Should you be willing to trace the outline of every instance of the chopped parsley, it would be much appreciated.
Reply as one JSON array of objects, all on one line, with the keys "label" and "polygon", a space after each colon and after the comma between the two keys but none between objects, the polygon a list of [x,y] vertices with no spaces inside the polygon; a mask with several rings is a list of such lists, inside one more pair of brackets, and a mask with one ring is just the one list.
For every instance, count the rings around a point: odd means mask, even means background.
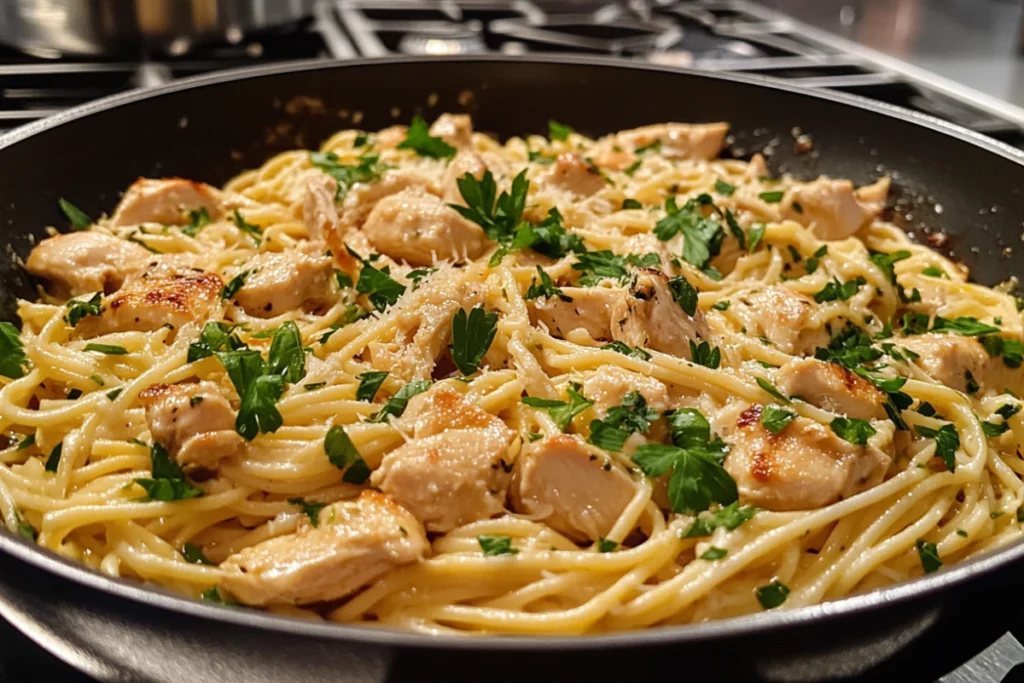
[{"label": "chopped parsley", "polygon": [[378,163],[379,155],[364,155],[359,158],[359,163],[355,165],[346,165],[338,163],[338,156],[332,152],[317,153],[310,153],[310,160],[313,165],[332,177],[337,183],[336,201],[340,202],[352,186],[358,183],[368,183],[377,179],[388,167]]},{"label": "chopped parsley", "polygon": [[202,592],[200,596],[203,601],[209,602],[226,606],[236,606],[240,604],[227,598],[222,594],[217,586],[214,587]]},{"label": "chopped parsley", "polygon": [[77,299],[72,299],[66,303],[67,313],[63,319],[74,328],[84,318],[88,316],[100,316],[102,312],[102,292],[97,292],[89,299],[85,301]]},{"label": "chopped parsley", "polygon": [[648,406],[642,394],[633,390],[623,397],[621,405],[610,408],[604,419],[591,421],[590,426],[591,434],[589,442],[608,451],[620,451],[625,441],[631,433],[648,433],[652,422],[658,419],[659,413]]},{"label": "chopped parsley", "polygon": [[859,276],[854,280],[842,282],[835,278],[824,286],[825,287],[814,295],[814,300],[818,303],[822,303],[835,300],[846,301],[850,299],[866,281],[863,277]]},{"label": "chopped parsley", "polygon": [[852,444],[861,446],[866,445],[868,439],[876,433],[876,431],[869,422],[861,419],[838,417],[832,420],[830,427],[835,434],[844,440]]},{"label": "chopped parsley", "polygon": [[512,540],[509,536],[503,535],[480,535],[477,539],[482,551],[485,556],[515,555],[520,551],[512,546]]},{"label": "chopped parsley", "polygon": [[766,610],[774,609],[782,605],[788,597],[790,590],[786,585],[777,580],[775,580],[770,583],[755,590],[756,597],[761,606]]},{"label": "chopped parsley", "polygon": [[567,125],[562,124],[554,120],[549,120],[548,124],[549,130],[549,138],[552,140],[559,140],[563,141],[567,139],[569,135],[575,132],[573,128]]},{"label": "chopped parsley", "polygon": [[211,218],[206,207],[199,207],[201,208],[190,210],[187,214],[188,223],[180,228],[182,233],[190,237],[195,237],[201,229],[211,222]]},{"label": "chopped parsley", "polygon": [[58,202],[60,208],[69,221],[73,229],[78,230],[84,230],[89,228],[94,222],[88,215],[70,202],[61,197]]},{"label": "chopped parsley", "polygon": [[648,361],[652,359],[651,355],[647,351],[640,347],[631,348],[622,341],[614,341],[600,346],[601,350],[611,350],[624,355],[641,360]]},{"label": "chopped parsley", "polygon": [[754,253],[762,240],[767,227],[766,224],[760,223],[752,225],[749,232],[748,253]]},{"label": "chopped parsley", "polygon": [[382,408],[367,420],[370,422],[384,422],[389,416],[400,417],[406,408],[409,399],[428,390],[432,382],[429,380],[420,380],[407,383],[393,396],[387,400]]},{"label": "chopped parsley", "polygon": [[1017,339],[1013,339],[994,334],[979,337],[979,341],[991,357],[1000,357],[1005,365],[1010,368],[1019,368],[1024,360],[1024,343]]},{"label": "chopped parsley", "polygon": [[965,336],[976,336],[993,334],[1001,332],[999,328],[983,323],[972,317],[960,317],[953,319],[948,319],[937,316],[932,321],[931,331],[938,332],[949,332]]},{"label": "chopped parsley", "polygon": [[792,401],[781,393],[771,382],[764,378],[760,377],[756,377],[755,380],[760,388],[775,398],[785,403],[789,403]]},{"label": "chopped parsley", "polygon": [[214,565],[214,563],[208,559],[200,547],[191,543],[185,543],[182,548],[181,553],[184,559],[188,562],[193,564]]},{"label": "chopped parsley", "polygon": [[894,268],[894,263],[911,257],[911,252],[907,250],[901,250],[893,253],[875,252],[871,253],[870,258],[873,264],[881,270],[891,284],[897,284],[896,276]]},{"label": "chopped parsley", "polygon": [[732,196],[737,187],[721,179],[717,179],[714,188],[716,193],[725,196]]},{"label": "chopped parsley", "polygon": [[660,241],[667,241],[681,232],[684,239],[682,258],[692,265],[702,270],[708,266],[709,261],[720,253],[725,234],[720,222],[704,216],[699,207],[711,205],[717,211],[709,195],[703,194],[686,202],[682,208],[678,207],[674,197],[667,199],[664,206],[666,216],[657,222],[653,232]]},{"label": "chopped parsley", "polygon": [[728,300],[722,300],[715,303],[712,307],[713,310],[724,311],[728,310],[731,302]]},{"label": "chopped parsley", "polygon": [[501,242],[511,239],[520,221],[525,204],[529,185],[524,168],[513,180],[509,194],[503,191],[496,199],[497,187],[493,176],[488,169],[480,180],[468,173],[457,180],[457,186],[466,206],[454,204],[448,205],[464,217],[480,226],[489,238]]},{"label": "chopped parsley", "polygon": [[721,353],[720,348],[711,346],[709,342],[703,341],[698,345],[693,340],[689,340],[689,344],[691,355],[691,361],[696,364],[712,369],[718,369],[721,359]]},{"label": "chopped parsley", "polygon": [[0,323],[0,375],[13,379],[21,378],[24,374],[24,369],[29,365],[20,336],[19,330],[11,323],[4,321]]},{"label": "chopped parsley", "polygon": [[918,539],[916,543],[916,547],[924,573],[926,574],[935,572],[944,564],[939,556],[936,544],[927,542],[922,539]]},{"label": "chopped parsley", "polygon": [[592,400],[586,398],[574,388],[568,388],[567,393],[568,401],[541,398],[528,396],[521,399],[522,404],[533,407],[546,409],[552,419],[562,432],[566,430],[572,419],[594,404]]},{"label": "chopped parsley", "polygon": [[251,237],[256,245],[259,246],[262,240],[262,231],[257,225],[249,223],[245,220],[236,208],[232,214],[232,221],[238,230]]},{"label": "chopped parsley", "polygon": [[631,209],[641,209],[643,208],[641,203],[635,199],[629,198],[623,200],[621,208],[624,210]]},{"label": "chopped parsley", "polygon": [[759,199],[769,204],[778,203],[783,199],[784,193],[783,191],[767,191],[758,194]]},{"label": "chopped parsley", "polygon": [[658,477],[671,473],[668,484],[668,495],[672,510],[676,512],[698,512],[709,509],[712,503],[728,505],[738,500],[738,490],[735,482],[722,466],[726,449],[725,444],[719,439],[711,440],[710,427],[706,419],[696,409],[679,409],[669,419],[674,445],[648,444],[639,447],[634,451],[632,459],[648,477]]},{"label": "chopped parsley", "polygon": [[287,498],[287,502],[298,507],[309,519],[311,526],[315,528],[319,526],[319,517],[320,513],[327,505],[326,503],[308,500],[300,497]]},{"label": "chopped parsley", "polygon": [[216,351],[229,350],[239,350],[247,347],[233,331],[234,326],[219,322],[209,322],[204,327],[197,342],[192,342],[189,347],[187,362],[191,363],[213,355]]},{"label": "chopped parsley", "polygon": [[29,541],[37,541],[37,533],[33,526],[25,521],[19,513],[16,513],[16,530],[19,535]]},{"label": "chopped parsley", "polygon": [[161,444],[154,442],[150,449],[152,478],[138,478],[133,481],[146,491],[146,495],[142,497],[142,501],[156,501],[167,502],[192,498],[200,496],[204,493],[188,482],[180,466],[172,460],[166,448]]},{"label": "chopped parsley", "polygon": [[936,449],[935,454],[941,458],[950,472],[954,472],[956,468],[956,452],[960,447],[960,437],[954,425],[946,424],[937,429],[920,426],[915,428],[920,436],[934,439],[936,443]]},{"label": "chopped parsley", "polygon": [[744,506],[740,507],[738,501],[714,511],[697,517],[687,531],[681,534],[682,538],[710,536],[716,528],[724,528],[728,531],[732,531],[753,517],[760,510],[753,506]]},{"label": "chopped parsley", "polygon": [[60,463],[62,452],[63,442],[60,442],[52,449],[44,465],[45,471],[52,472],[56,472]]},{"label": "chopped parsley", "polygon": [[283,424],[283,419],[275,405],[284,392],[284,377],[270,372],[268,363],[264,361],[259,351],[247,349],[234,351],[217,351],[216,355],[226,370],[241,400],[241,404],[235,422],[236,431],[247,440],[251,440],[261,433],[269,433],[277,431]]},{"label": "chopped parsley", "polygon": [[667,282],[674,299],[682,308],[686,314],[692,317],[696,313],[698,301],[698,293],[696,288],[692,285],[683,277],[679,276],[671,279]]},{"label": "chopped parsley", "polygon": [[601,553],[608,553],[613,552],[619,548],[620,544],[615,541],[607,539],[603,537],[599,537],[597,544],[598,550]]},{"label": "chopped parsley", "polygon": [[366,294],[369,300],[378,311],[384,311],[387,307],[395,304],[400,296],[405,293],[406,287],[392,278],[390,274],[390,268],[386,266],[380,270],[374,267],[368,259],[364,259],[349,247],[348,251],[350,255],[360,261],[362,265],[356,287],[357,292]]},{"label": "chopped parsley", "polygon": [[366,482],[371,472],[369,467],[358,451],[342,426],[333,424],[327,432],[324,443],[325,451],[331,464],[340,470],[344,470],[343,481],[354,484],[361,484]]},{"label": "chopped parsley", "polygon": [[726,556],[728,551],[722,548],[712,546],[698,557],[699,559],[707,561],[716,561]]},{"label": "chopped parsley", "polygon": [[995,411],[995,414],[999,415],[1006,420],[1008,420],[1021,411],[1022,406],[1018,403],[1006,403]]},{"label": "chopped parsley", "polygon": [[761,423],[770,433],[777,434],[781,432],[797,417],[795,413],[789,410],[773,404],[764,406],[761,416]]},{"label": "chopped parsley", "polygon": [[457,311],[452,322],[452,343],[451,348],[452,358],[460,372],[467,376],[476,372],[483,357],[489,348],[496,334],[498,316],[497,312],[487,311],[480,305],[476,305],[467,316],[464,308]]},{"label": "chopped parsley", "polygon": [[566,296],[560,288],[556,287],[548,274],[537,264],[536,270],[540,280],[539,285],[535,278],[531,278],[531,283],[523,297],[528,300],[544,297],[558,297],[564,301],[572,302],[571,297]]},{"label": "chopped parsley", "polygon": [[244,284],[246,279],[252,272],[251,270],[244,270],[240,272],[226,284],[225,284],[220,293],[220,298],[223,300],[228,300],[235,296]]},{"label": "chopped parsley", "polygon": [[124,347],[117,345],[112,345],[93,343],[89,343],[84,348],[85,351],[91,351],[109,355],[125,355],[129,352]]},{"label": "chopped parsley", "polygon": [[627,257],[615,254],[609,250],[601,250],[599,251],[585,251],[576,253],[577,262],[572,265],[572,269],[578,271],[583,274],[577,283],[582,286],[594,286],[601,280],[607,278],[619,280],[624,280],[628,274],[626,269]]},{"label": "chopped parsley", "polygon": [[356,376],[360,381],[356,391],[356,401],[372,402],[377,392],[389,373],[386,371],[369,371]]},{"label": "chopped parsley", "polygon": [[824,245],[817,249],[812,256],[806,259],[805,266],[805,270],[807,274],[813,274],[818,268],[820,263],[820,259],[828,253],[828,245]]},{"label": "chopped parsley", "polygon": [[511,252],[529,248],[538,253],[556,259],[561,258],[571,251],[579,253],[586,251],[581,238],[577,235],[566,230],[561,213],[556,208],[552,208],[545,219],[539,225],[523,221],[517,224],[510,235],[502,239],[502,243],[489,260],[489,265],[493,267],[499,264],[505,255]]},{"label": "chopped parsley", "polygon": [[946,276],[945,272],[939,268],[935,266],[931,266],[922,270],[922,274],[928,276],[933,277],[937,277],[941,278]]},{"label": "chopped parsley", "polygon": [[420,115],[415,115],[407,131],[406,138],[397,145],[397,149],[409,149],[421,156],[436,159],[449,158],[454,156],[457,150],[439,137],[431,136],[425,120]]}]

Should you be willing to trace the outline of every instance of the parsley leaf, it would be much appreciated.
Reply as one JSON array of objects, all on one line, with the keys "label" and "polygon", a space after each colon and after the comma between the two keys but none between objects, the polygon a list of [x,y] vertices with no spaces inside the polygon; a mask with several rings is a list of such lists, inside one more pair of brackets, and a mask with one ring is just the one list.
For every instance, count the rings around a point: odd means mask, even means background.
[{"label": "parsley leaf", "polygon": [[525,204],[529,186],[525,168],[513,180],[510,193],[503,192],[495,199],[497,189],[493,176],[488,169],[480,180],[468,173],[457,180],[457,185],[466,206],[450,204],[448,205],[467,219],[479,225],[491,240],[501,241],[511,238],[520,220]]},{"label": "parsley leaf", "polygon": [[920,426],[915,427],[917,432],[922,437],[935,439],[936,445],[936,450],[935,454],[941,458],[950,472],[954,472],[956,468],[956,460],[955,455],[961,444],[959,435],[954,425],[946,424],[937,429]]},{"label": "parsley leaf", "polygon": [[395,304],[400,296],[406,291],[406,287],[392,278],[388,266],[378,270],[367,259],[363,259],[360,255],[351,249],[348,249],[349,254],[361,262],[362,266],[356,286],[357,292],[367,294],[370,301],[378,311],[383,311],[389,306]]},{"label": "parsley leaf", "polygon": [[618,542],[601,537],[599,537],[597,545],[599,553],[607,553],[616,551],[620,545]]},{"label": "parsley leaf", "polygon": [[995,411],[996,414],[1001,416],[1006,420],[1008,420],[1015,415],[1020,412],[1022,407],[1021,404],[1006,403]]},{"label": "parsley leaf", "polygon": [[642,209],[643,207],[641,203],[635,199],[629,198],[623,200],[621,208],[622,210],[635,209]]},{"label": "parsley leaf", "polygon": [[796,418],[796,414],[789,410],[773,404],[769,404],[763,408],[761,416],[761,424],[769,431],[774,434],[780,433]]},{"label": "parsley leaf", "polygon": [[760,388],[775,398],[785,403],[789,403],[792,401],[784,395],[770,382],[766,379],[761,377],[756,377],[755,380]]},{"label": "parsley leaf", "polygon": [[275,406],[284,391],[284,378],[280,375],[268,373],[267,365],[258,351],[245,349],[236,351],[217,351],[216,355],[224,366],[242,402],[235,423],[237,433],[247,440],[251,440],[261,432],[266,433],[275,432],[283,423],[283,419]]},{"label": "parsley leaf", "polygon": [[202,592],[200,596],[203,601],[219,604],[226,606],[237,606],[239,603],[226,598],[223,596],[218,587],[215,586]]},{"label": "parsley leaf", "polygon": [[572,265],[572,269],[584,273],[577,283],[581,286],[592,286],[606,278],[621,280],[625,279],[628,273],[625,267],[627,263],[627,257],[615,254],[609,250],[600,250],[598,251],[585,251],[576,253],[577,262]]},{"label": "parsley leaf", "polygon": [[979,337],[979,341],[984,347],[991,357],[1001,357],[1004,365],[1010,368],[1019,368],[1024,360],[1024,343],[1017,339],[1008,338],[993,334]]},{"label": "parsley leaf", "polygon": [[549,138],[552,140],[566,140],[569,134],[576,132],[572,127],[562,124],[561,124],[554,120],[549,120],[548,124],[549,128]]},{"label": "parsley leaf", "polygon": [[195,237],[201,229],[211,222],[211,218],[206,207],[199,207],[201,208],[190,210],[187,215],[188,221],[186,225],[181,227],[182,233],[190,237]]},{"label": "parsley leaf", "polygon": [[24,376],[24,369],[29,364],[20,336],[19,330],[11,323],[5,321],[0,323],[0,375],[13,379],[17,379]]},{"label": "parsley leaf", "polygon": [[259,246],[262,240],[262,230],[256,225],[249,223],[245,220],[236,208],[232,214],[232,220],[238,230],[246,234],[251,237],[256,245]]},{"label": "parsley leaf", "polygon": [[708,205],[714,206],[708,195],[702,195],[687,201],[682,208],[678,208],[674,197],[666,200],[664,207],[667,215],[656,223],[653,233],[662,241],[666,241],[681,232],[684,238],[682,258],[699,269],[704,269],[712,258],[720,253],[725,233],[719,221],[704,217],[700,211],[699,206]]},{"label": "parsley leaf", "polygon": [[717,179],[714,186],[715,192],[724,196],[732,196],[737,187],[721,179]]},{"label": "parsley leaf", "polygon": [[620,451],[626,439],[632,433],[648,433],[652,422],[658,419],[659,415],[657,411],[648,407],[642,394],[633,390],[623,397],[621,405],[610,408],[603,420],[593,420],[590,424],[591,435],[589,439],[590,443],[609,451]]},{"label": "parsley leaf", "polygon": [[890,254],[881,252],[875,252],[870,255],[870,260],[883,272],[890,283],[895,285],[897,282],[894,267],[894,263],[911,257],[911,252],[907,250],[901,250]]},{"label": "parsley leaf", "polygon": [[937,316],[933,319],[931,330],[937,332],[950,332],[965,336],[975,336],[999,333],[1000,329],[991,325],[979,322],[976,318],[970,317],[960,317],[953,319],[948,319]]},{"label": "parsley leaf", "polygon": [[108,355],[125,355],[129,352],[124,347],[117,345],[112,345],[93,343],[89,343],[84,348],[85,351],[91,351],[101,353]]},{"label": "parsley leaf", "polygon": [[420,115],[415,115],[407,131],[406,138],[397,145],[397,149],[409,149],[424,157],[439,159],[453,157],[457,150],[439,137],[429,135],[429,129],[424,119]]},{"label": "parsley leaf", "polygon": [[512,541],[510,537],[505,535],[480,535],[477,539],[485,557],[486,556],[513,555],[519,553],[518,549],[512,547]]},{"label": "parsley leaf", "polygon": [[681,534],[682,538],[710,536],[716,528],[722,527],[729,531],[734,530],[754,516],[760,510],[753,506],[746,506],[740,507],[738,501],[723,507],[716,511],[697,517],[687,531]]},{"label": "parsley leaf", "polygon": [[389,373],[386,371],[371,371],[360,374],[356,378],[360,380],[356,393],[356,401],[372,402],[377,392]]},{"label": "parsley leaf", "polygon": [[836,435],[852,444],[861,446],[866,445],[868,438],[876,434],[876,430],[872,427],[870,423],[862,419],[852,418],[836,417],[830,424],[831,429]]},{"label": "parsley leaf", "polygon": [[287,502],[300,508],[301,512],[307,516],[312,527],[316,528],[319,524],[319,517],[321,510],[328,505],[322,502],[309,500],[299,497],[287,498]]},{"label": "parsley leaf", "polygon": [[292,321],[287,321],[273,332],[273,339],[268,354],[268,361],[267,372],[282,376],[287,383],[298,383],[305,375],[305,355],[302,345],[301,334],[296,324]]},{"label": "parsley leaf", "polygon": [[722,548],[712,546],[698,557],[699,559],[707,561],[716,561],[726,556],[728,551]]},{"label": "parsley leaf", "polygon": [[364,155],[359,158],[359,163],[355,165],[347,165],[338,163],[338,156],[332,152],[317,153],[310,153],[310,160],[313,165],[332,177],[337,182],[336,201],[341,202],[352,186],[358,183],[369,183],[375,181],[388,167],[378,163],[379,155]]},{"label": "parsley leaf", "polygon": [[685,313],[691,317],[695,315],[698,303],[698,290],[683,277],[680,276],[671,279],[667,282],[674,299],[681,306]]},{"label": "parsley leaf", "polygon": [[766,610],[774,609],[783,604],[788,597],[790,590],[786,585],[775,579],[768,585],[757,588],[755,592],[756,597],[761,606]]},{"label": "parsley leaf", "polygon": [[167,502],[192,498],[201,496],[203,492],[189,483],[179,465],[171,459],[167,449],[159,443],[154,442],[150,449],[152,478],[138,478],[133,480],[146,491],[146,495],[141,500]]},{"label": "parsley leaf", "polygon": [[56,472],[59,466],[62,453],[63,442],[60,442],[52,449],[44,465],[45,471],[52,472]]},{"label": "parsley leaf", "polygon": [[407,383],[393,396],[387,400],[381,409],[366,421],[379,423],[385,421],[388,416],[400,417],[406,408],[409,399],[428,390],[432,382],[429,380],[421,380]]},{"label": "parsley leaf", "polygon": [[939,556],[936,544],[927,542],[920,538],[916,543],[917,550],[923,570],[925,574],[931,573],[936,571],[944,564]]},{"label": "parsley leaf", "polygon": [[814,299],[817,303],[821,303],[838,300],[845,301],[849,300],[866,281],[863,277],[859,276],[854,280],[845,282],[841,282],[834,277],[831,282],[827,283],[823,289],[814,295]]},{"label": "parsley leaf", "polygon": [[243,286],[247,277],[251,274],[252,270],[244,270],[240,272],[226,284],[225,284],[220,293],[220,298],[224,300],[232,299]]},{"label": "parsley leaf", "polygon": [[97,292],[87,301],[76,299],[69,300],[66,304],[68,311],[64,318],[68,324],[74,327],[84,318],[88,316],[100,316],[102,312],[102,292]]},{"label": "parsley leaf", "polygon": [[467,316],[464,309],[457,310],[452,323],[452,358],[460,372],[467,376],[476,372],[483,357],[492,343],[495,336],[498,317],[498,313],[485,311],[481,305],[476,305]]},{"label": "parsley leaf", "polygon": [[718,369],[721,359],[721,352],[719,347],[711,347],[710,342],[704,341],[698,345],[693,340],[689,340],[689,345],[691,353],[691,361],[696,364],[713,369]]},{"label": "parsley leaf", "polygon": [[187,362],[191,363],[213,355],[216,351],[227,350],[237,350],[247,347],[233,332],[234,326],[219,322],[208,322],[204,327],[197,342],[192,342],[189,347]]},{"label": "parsley leaf", "polygon": [[58,202],[60,209],[68,219],[73,229],[78,230],[84,230],[89,228],[94,222],[89,216],[64,198],[60,198]]},{"label": "parsley leaf", "polygon": [[983,421],[981,424],[985,435],[990,438],[994,438],[999,436],[1008,431],[1009,427],[1005,422],[999,423],[988,421]]},{"label": "parsley leaf", "polygon": [[16,530],[18,534],[27,540],[32,541],[37,541],[37,532],[31,525],[23,519],[19,513],[16,513],[16,523],[17,525]]},{"label": "parsley leaf", "polygon": [[369,467],[358,451],[342,426],[334,425],[327,432],[324,443],[325,451],[331,464],[344,472],[342,479],[347,483],[362,484],[369,478],[371,472]]},{"label": "parsley leaf", "polygon": [[766,224],[760,223],[753,225],[750,229],[749,234],[748,253],[754,253],[762,240],[767,227]]},{"label": "parsley leaf", "polygon": [[567,394],[569,402],[535,397],[525,397],[521,399],[521,403],[528,406],[547,409],[553,421],[557,424],[561,431],[565,431],[572,419],[594,404],[594,402],[586,398],[573,388],[569,388]]},{"label": "parsley leaf", "polygon": [[531,283],[523,297],[528,300],[544,297],[559,297],[561,300],[571,302],[572,298],[565,295],[561,289],[555,286],[549,275],[537,264],[536,269],[541,282],[538,284],[535,278],[531,278]]},{"label": "parsley leaf", "polygon": [[651,360],[651,355],[641,347],[632,348],[621,341],[614,341],[605,344],[600,347],[603,350],[611,350],[630,357],[646,361]]},{"label": "parsley leaf", "polygon": [[618,428],[600,420],[592,420],[589,426],[591,433],[588,439],[588,442],[607,451],[613,452],[617,452],[621,451],[624,444],[629,435],[628,431]]},{"label": "parsley leaf", "polygon": [[186,561],[193,564],[214,565],[214,563],[208,559],[200,547],[191,543],[185,543],[182,548],[181,553]]},{"label": "parsley leaf", "polygon": [[758,194],[758,197],[763,201],[770,204],[773,203],[779,203],[782,199],[784,195],[784,191],[767,191]]}]

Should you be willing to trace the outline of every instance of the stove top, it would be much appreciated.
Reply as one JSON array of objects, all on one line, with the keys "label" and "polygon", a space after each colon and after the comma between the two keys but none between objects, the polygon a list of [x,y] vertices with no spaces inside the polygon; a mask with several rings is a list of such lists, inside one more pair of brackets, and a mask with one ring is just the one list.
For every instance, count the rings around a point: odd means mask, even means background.
[{"label": "stove top", "polygon": [[[854,93],[942,118],[1024,149],[1024,110],[805,25],[746,0],[524,0],[337,0],[318,4],[310,20],[288,30],[248,36],[229,31],[222,43],[194,46],[185,41],[175,43],[159,58],[140,54],[138,59],[42,59],[0,46],[0,132],[109,94],[227,68],[311,59],[339,59],[405,54],[410,55],[568,53],[619,56],[662,65],[773,76],[806,86]],[[31,679],[83,683],[89,679],[76,674],[0,621],[0,683]],[[1024,647],[1010,632],[941,681],[948,683],[984,681],[1024,682]]]}]

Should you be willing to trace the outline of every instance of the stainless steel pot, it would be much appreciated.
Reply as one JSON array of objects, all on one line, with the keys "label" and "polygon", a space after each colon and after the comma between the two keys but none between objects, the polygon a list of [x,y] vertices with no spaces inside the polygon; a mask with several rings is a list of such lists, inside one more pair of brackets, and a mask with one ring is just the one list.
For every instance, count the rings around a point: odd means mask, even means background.
[{"label": "stainless steel pot", "polygon": [[317,0],[6,0],[0,4],[0,42],[42,57],[58,57],[65,54],[102,55],[144,50],[177,54],[184,53],[196,42],[219,41],[236,43],[248,34],[292,24],[309,17]]}]

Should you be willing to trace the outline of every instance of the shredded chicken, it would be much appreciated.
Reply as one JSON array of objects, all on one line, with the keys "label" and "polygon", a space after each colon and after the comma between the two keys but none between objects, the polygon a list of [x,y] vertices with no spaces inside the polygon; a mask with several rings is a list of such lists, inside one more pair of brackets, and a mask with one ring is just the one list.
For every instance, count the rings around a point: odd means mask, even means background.
[{"label": "shredded chicken", "polygon": [[482,229],[460,215],[436,196],[414,190],[407,190],[380,200],[366,219],[363,230],[370,242],[377,251],[415,266],[429,266],[444,260],[463,261],[479,257],[487,247],[488,241]]},{"label": "shredded chicken", "polygon": [[710,339],[710,332],[702,312],[698,307],[692,316],[685,312],[682,307],[674,298],[668,284],[668,278],[660,272],[652,269],[644,269],[639,272],[631,289],[631,295],[618,300],[612,310],[612,322],[611,329],[613,338],[634,347],[638,346],[652,349],[687,359],[691,358],[690,343]]},{"label": "shredded chicken", "polygon": [[303,518],[297,531],[259,543],[229,557],[220,565],[224,573],[220,585],[235,599],[249,605],[287,604],[301,605],[338,599],[348,596],[397,567],[419,561],[430,551],[422,526],[409,512],[378,492],[366,490],[358,499],[334,503],[320,510],[316,526]]},{"label": "shredded chicken", "polygon": [[884,408],[885,394],[872,383],[840,365],[812,359],[796,359],[783,366],[778,372],[775,382],[778,389],[788,396],[796,396],[822,409],[863,420],[880,419],[887,417]]},{"label": "shredded chicken", "polygon": [[812,420],[797,417],[778,434],[773,434],[760,423],[762,406],[751,406],[739,416],[735,432],[724,437],[730,447],[724,467],[738,485],[741,502],[776,511],[804,510],[819,508],[864,491],[881,482],[891,462],[892,432],[891,423],[876,424],[878,432],[864,447],[856,446],[836,436],[830,428]]},{"label": "shredded chicken", "polygon": [[328,305],[334,300],[332,285],[333,277],[333,260],[329,257],[318,254],[317,245],[311,243],[307,251],[292,249],[280,252],[261,252],[242,266],[242,272],[247,272],[242,286],[232,299],[249,314],[258,317],[271,317],[300,308],[312,310]]},{"label": "shredded chicken", "polygon": [[243,453],[246,443],[235,431],[236,412],[219,386],[208,380],[195,383],[159,384],[149,387],[140,393],[139,399],[146,411],[146,416],[154,442],[163,445],[188,475],[194,477],[215,471],[221,460]]},{"label": "shredded chicken", "polygon": [[33,275],[43,280],[55,289],[55,293],[72,297],[92,292],[101,291],[109,294],[119,289],[127,278],[142,268],[151,257],[150,253],[140,245],[96,230],[90,230],[53,236],[42,241],[32,250],[26,262],[26,269]]}]

